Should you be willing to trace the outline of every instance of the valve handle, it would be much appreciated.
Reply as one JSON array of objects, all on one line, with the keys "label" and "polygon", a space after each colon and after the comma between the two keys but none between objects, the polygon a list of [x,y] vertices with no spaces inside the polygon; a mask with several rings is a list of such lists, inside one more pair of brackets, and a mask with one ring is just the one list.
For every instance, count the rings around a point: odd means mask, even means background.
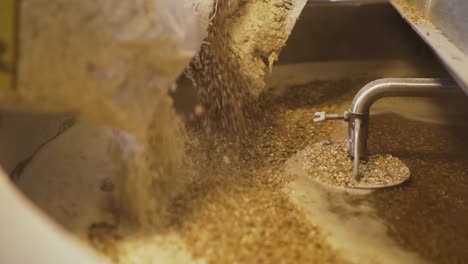
[{"label": "valve handle", "polygon": [[313,122],[322,122],[328,120],[341,120],[348,121],[349,119],[349,117],[348,112],[344,112],[343,114],[328,114],[325,112],[316,112],[314,115],[316,118],[313,119]]}]

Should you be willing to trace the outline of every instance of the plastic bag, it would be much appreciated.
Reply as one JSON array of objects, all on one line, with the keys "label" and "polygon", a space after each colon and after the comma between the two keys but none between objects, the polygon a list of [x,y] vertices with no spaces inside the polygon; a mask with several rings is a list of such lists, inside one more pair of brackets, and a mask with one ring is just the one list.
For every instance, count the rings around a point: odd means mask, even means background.
[{"label": "plastic bag", "polygon": [[162,93],[167,91],[197,51],[201,41],[196,15],[190,1],[184,0],[148,0],[128,1],[102,0],[92,1],[46,0],[23,0],[20,5],[19,54],[17,69],[17,86],[12,94],[2,93],[0,97],[0,103],[4,108],[27,111],[62,112],[75,112],[87,119],[122,128],[137,134],[143,133],[153,114],[154,100]]}]

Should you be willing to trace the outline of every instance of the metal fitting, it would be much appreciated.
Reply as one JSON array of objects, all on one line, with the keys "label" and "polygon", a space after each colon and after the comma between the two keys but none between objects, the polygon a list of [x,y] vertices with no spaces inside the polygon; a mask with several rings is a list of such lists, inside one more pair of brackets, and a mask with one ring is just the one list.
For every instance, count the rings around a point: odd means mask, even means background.
[{"label": "metal fitting", "polygon": [[349,155],[354,159],[354,176],[355,180],[359,180],[360,176],[359,169],[360,160],[366,160],[368,154],[367,147],[370,113],[370,108],[374,102],[383,97],[435,97],[459,95],[464,94],[454,81],[446,79],[424,78],[387,78],[374,81],[368,84],[361,89],[354,98],[349,111],[342,115],[327,114],[323,112],[316,112],[314,122],[319,122],[327,120],[335,120],[340,119],[348,122]]}]

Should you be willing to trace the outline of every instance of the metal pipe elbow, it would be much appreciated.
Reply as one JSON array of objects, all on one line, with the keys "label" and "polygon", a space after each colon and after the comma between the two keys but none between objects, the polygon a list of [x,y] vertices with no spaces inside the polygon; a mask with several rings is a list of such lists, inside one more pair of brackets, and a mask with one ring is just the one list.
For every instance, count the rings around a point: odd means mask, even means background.
[{"label": "metal pipe elbow", "polygon": [[460,93],[460,90],[455,82],[448,79],[426,78],[384,78],[369,83],[360,90],[354,98],[350,109],[350,113],[357,114],[364,114],[369,113],[370,108],[374,102],[383,97],[431,97],[444,96],[456,93]]}]

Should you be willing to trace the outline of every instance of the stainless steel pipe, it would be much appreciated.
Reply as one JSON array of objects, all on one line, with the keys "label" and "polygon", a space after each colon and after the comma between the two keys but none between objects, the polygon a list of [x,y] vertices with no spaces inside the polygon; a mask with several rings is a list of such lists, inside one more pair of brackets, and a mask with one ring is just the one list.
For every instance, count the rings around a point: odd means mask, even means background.
[{"label": "stainless steel pipe", "polygon": [[433,97],[442,96],[455,93],[458,94],[460,92],[456,83],[448,79],[424,78],[384,78],[372,82],[363,87],[356,95],[353,100],[350,110],[351,113],[361,114],[368,113],[371,106],[378,99],[385,97]]},{"label": "stainless steel pipe", "polygon": [[[348,114],[349,118],[348,134],[350,141],[350,155],[355,158],[356,152],[359,156],[358,159],[367,159],[367,145],[369,118],[370,109],[373,103],[379,99],[385,97],[437,97],[453,95],[463,95],[462,90],[458,88],[457,84],[453,81],[446,79],[424,78],[387,78],[374,81],[368,84],[361,89],[354,98]],[[357,126],[359,126],[359,136],[356,143],[354,134]],[[355,122],[355,120],[360,120],[360,122]]]},{"label": "stainless steel pipe", "polygon": [[354,158],[354,178],[359,181],[359,168],[360,160],[367,159],[367,141],[368,137],[370,109],[373,103],[379,99],[386,97],[433,97],[452,96],[456,95],[465,96],[463,92],[454,81],[447,79],[425,78],[388,78],[377,80],[369,83],[360,90],[354,98],[350,109],[342,115],[327,114],[324,112],[317,112],[314,121],[317,122],[328,120],[342,119],[348,123],[349,155]]}]

